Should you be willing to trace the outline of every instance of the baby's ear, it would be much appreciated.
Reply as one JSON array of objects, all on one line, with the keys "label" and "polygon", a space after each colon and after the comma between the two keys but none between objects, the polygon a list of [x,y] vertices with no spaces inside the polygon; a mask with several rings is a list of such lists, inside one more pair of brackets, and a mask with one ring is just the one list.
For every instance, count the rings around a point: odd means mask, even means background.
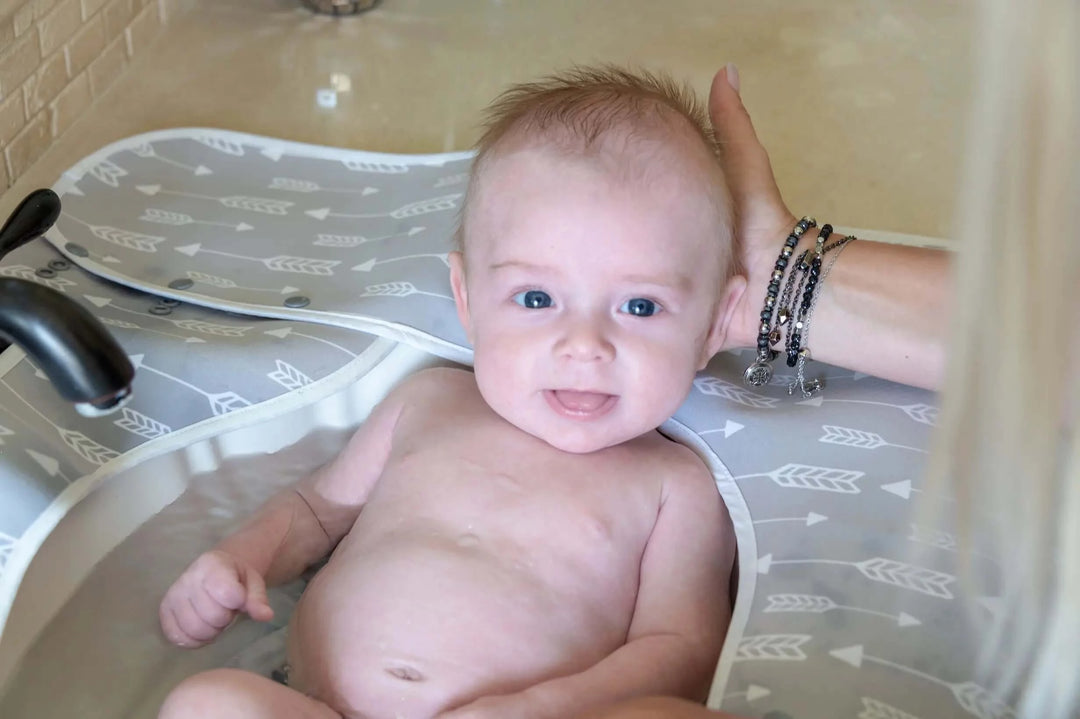
[{"label": "baby's ear", "polygon": [[451,251],[448,256],[450,267],[450,279],[458,316],[470,342],[473,342],[471,323],[468,302],[468,296],[465,271],[465,262],[463,254],[459,251]]},{"label": "baby's ear", "polygon": [[747,281],[743,275],[736,275],[730,278],[723,290],[721,297],[716,305],[711,327],[700,357],[698,369],[704,369],[713,356],[723,349],[740,301],[746,289]]}]

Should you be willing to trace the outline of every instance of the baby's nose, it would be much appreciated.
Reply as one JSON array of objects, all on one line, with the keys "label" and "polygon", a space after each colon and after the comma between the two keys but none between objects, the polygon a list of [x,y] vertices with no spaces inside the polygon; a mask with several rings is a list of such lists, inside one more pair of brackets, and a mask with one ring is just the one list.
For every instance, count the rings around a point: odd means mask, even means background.
[{"label": "baby's nose", "polygon": [[557,346],[557,351],[560,356],[570,359],[589,362],[596,361],[606,362],[612,360],[615,355],[615,347],[610,337],[610,333],[604,322],[593,318],[580,318],[567,324],[561,336]]}]

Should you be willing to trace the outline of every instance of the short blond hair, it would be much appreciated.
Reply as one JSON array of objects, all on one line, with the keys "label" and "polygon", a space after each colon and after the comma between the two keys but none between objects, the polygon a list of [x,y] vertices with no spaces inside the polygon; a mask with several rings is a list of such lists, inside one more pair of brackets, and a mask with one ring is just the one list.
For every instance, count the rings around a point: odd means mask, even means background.
[{"label": "short blond hair", "polygon": [[[715,165],[718,188],[713,200],[721,226],[733,243],[733,207],[720,163],[717,142],[703,103],[688,84],[677,82],[668,75],[641,70],[633,71],[610,65],[576,67],[533,81],[512,86],[500,94],[485,110],[482,133],[475,147],[476,153],[465,201],[465,208],[476,192],[476,181],[485,165],[508,143],[518,141],[535,142],[564,152],[586,156],[606,151],[605,141],[615,135],[630,142],[639,137],[653,139],[666,137],[681,120],[700,141]],[[457,251],[463,250],[467,213],[464,209],[454,240]],[[725,252],[725,263],[731,272],[735,272],[735,252]]]}]

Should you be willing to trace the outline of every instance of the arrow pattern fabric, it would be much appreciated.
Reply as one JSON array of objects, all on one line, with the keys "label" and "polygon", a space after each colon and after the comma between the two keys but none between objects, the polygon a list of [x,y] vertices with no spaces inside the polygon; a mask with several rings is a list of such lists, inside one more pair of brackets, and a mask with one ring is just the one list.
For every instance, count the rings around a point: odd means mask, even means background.
[{"label": "arrow pattern fabric", "polygon": [[[301,388],[309,388],[377,346],[376,335],[411,343],[451,360],[467,362],[470,356],[451,301],[446,260],[470,165],[469,155],[393,156],[322,147],[209,129],[178,129],[135,136],[105,148],[76,165],[55,184],[65,209],[46,243],[34,242],[5,258],[0,274],[41,282],[86,305],[109,327],[138,365],[133,401],[119,413],[95,420],[82,419],[58,396],[33,362],[8,350],[0,358],[0,611],[8,607],[35,547],[19,542],[46,511],[67,512],[60,493],[132,451],[192,425],[253,407]],[[709,704],[746,716],[942,718],[1011,716],[1008,702],[990,696],[973,675],[978,634],[968,632],[967,603],[995,607],[995,596],[972,598],[960,577],[955,528],[944,518],[916,514],[920,499],[951,500],[929,494],[921,475],[937,409],[932,394],[831,367],[811,367],[828,381],[822,393],[805,402],[786,394],[787,377],[751,391],[739,379],[753,352],[720,354],[698,378],[689,397],[667,429],[696,448],[711,463],[739,535],[740,582],[736,612]],[[78,266],[44,277],[36,271],[60,257]]]}]

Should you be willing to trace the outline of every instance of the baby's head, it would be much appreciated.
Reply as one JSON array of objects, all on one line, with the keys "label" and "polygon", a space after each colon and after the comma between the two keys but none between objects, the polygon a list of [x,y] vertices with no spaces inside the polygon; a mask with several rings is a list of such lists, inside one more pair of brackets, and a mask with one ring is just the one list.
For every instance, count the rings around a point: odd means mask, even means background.
[{"label": "baby's head", "polygon": [[735,273],[731,202],[704,113],[690,91],[664,78],[605,68],[575,71],[509,89],[491,105],[486,130],[479,143],[451,265],[451,278],[459,315],[474,349],[475,376],[484,399],[502,418],[558,448],[573,452],[588,452],[622,443],[656,428],[676,411],[690,390],[694,375],[718,350],[745,282]]}]

